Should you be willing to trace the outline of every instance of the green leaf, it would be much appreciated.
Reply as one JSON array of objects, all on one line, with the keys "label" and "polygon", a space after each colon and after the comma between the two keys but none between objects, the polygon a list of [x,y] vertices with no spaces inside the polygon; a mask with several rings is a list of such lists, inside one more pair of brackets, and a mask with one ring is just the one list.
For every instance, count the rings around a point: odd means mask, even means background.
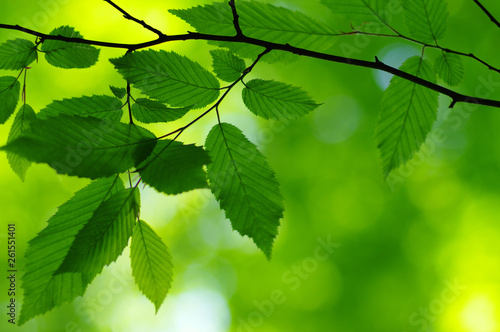
[{"label": "green leaf", "polygon": [[[379,119],[377,124],[375,138],[381,154],[383,171],[386,177],[392,171],[410,160],[424,142],[437,117],[438,99],[438,93],[402,78],[394,76],[382,99]],[[417,56],[407,59],[399,69],[434,83],[435,75],[428,61]]]},{"label": "green leaf", "polygon": [[[45,57],[48,63],[56,67],[68,69],[75,68],[87,68],[93,66],[98,60],[100,50],[90,45],[78,43],[55,40],[45,40],[42,45],[41,51],[45,53]],[[68,26],[62,26],[53,30],[49,35],[76,38],[83,38],[83,36],[73,28]]]},{"label": "green leaf", "polygon": [[447,27],[448,14],[447,5],[445,0],[406,0],[402,2],[404,10],[406,24],[412,36],[420,41],[430,43],[434,42],[443,37]]},{"label": "green leaf", "polygon": [[119,122],[123,115],[123,111],[122,109],[123,103],[118,99],[114,97],[102,95],[94,95],[92,96],[84,96],[76,98],[65,99],[58,101],[54,101],[39,112],[37,116],[40,119],[45,119],[63,114],[70,115],[77,115],[83,117],[93,117],[103,119],[107,119]]},{"label": "green leaf", "polygon": [[130,255],[131,259],[132,273],[136,283],[141,291],[155,306],[157,313],[166,296],[171,286],[173,265],[171,257],[166,246],[161,239],[146,222],[139,220],[134,229],[132,237]]},{"label": "green leaf", "polygon": [[440,78],[447,84],[451,86],[456,86],[460,84],[463,80],[464,76],[464,67],[462,59],[459,55],[451,53],[445,52],[441,52],[435,63],[434,69]]},{"label": "green leaf", "polygon": [[230,51],[218,49],[210,51],[213,59],[213,65],[214,71],[217,77],[222,80],[229,82],[233,82],[237,80],[242,74],[246,68],[245,61],[231,52]]},{"label": "green leaf", "polygon": [[203,166],[210,163],[210,159],[207,153],[203,148],[192,145],[185,145],[180,142],[168,140],[163,140],[158,142],[150,157],[143,162],[138,168],[143,181],[159,191],[168,194],[177,194],[199,188],[208,188],[206,176]]},{"label": "green leaf", "polygon": [[86,117],[60,115],[35,122],[30,131],[0,149],[18,154],[34,162],[47,163],[59,173],[94,179],[104,177],[123,172],[137,165],[149,156],[156,143],[156,138],[152,133],[138,126],[115,122],[109,120]]},{"label": "green leaf", "polygon": [[279,120],[297,118],[306,114],[317,108],[320,104],[315,103],[306,92],[299,88],[279,82],[256,79],[246,83],[242,93],[244,103],[252,113],[267,119],[274,119]]},{"label": "green leaf", "polygon": [[283,216],[283,201],[279,188],[279,184],[265,158],[258,150],[256,146],[248,140],[240,130],[232,125],[226,123],[222,123],[213,127],[206,140],[206,147],[212,162],[206,167],[212,192],[220,204],[221,208],[225,210],[226,217],[230,219],[233,229],[237,230],[240,234],[249,236],[264,253],[269,260],[271,256],[273,242],[278,232],[279,221]]},{"label": "green leaf", "polygon": [[135,221],[138,215],[140,203],[139,190],[135,188],[123,189],[113,194],[98,207],[90,219],[78,233],[70,249],[63,262],[59,268],[56,274],[71,272],[90,273],[97,274],[101,272],[104,266],[108,265],[117,259],[127,245],[129,239],[132,234]]},{"label": "green leaf", "polygon": [[[11,142],[22,135],[24,132],[29,131],[30,127],[36,120],[36,115],[33,109],[28,105],[22,105],[17,113],[11,128],[9,134],[7,141],[8,143]],[[11,167],[23,182],[24,181],[27,170],[30,166],[31,162],[25,158],[14,153],[8,152],[7,155],[8,160]]]},{"label": "green leaf", "polygon": [[42,314],[64,303],[69,302],[78,296],[82,296],[87,286],[96,275],[87,271],[83,273],[73,273],[55,274],[69,251],[77,234],[92,216],[94,212],[106,198],[124,187],[122,181],[117,177],[96,180],[79,191],[68,201],[59,207],[58,212],[48,220],[48,225],[34,238],[30,242],[24,258],[25,264],[25,272],[22,277],[22,287],[25,291],[19,321],[19,326],[36,316]]},{"label": "green leaf", "polygon": [[352,23],[356,28],[360,28],[364,25],[368,25],[375,23],[384,26],[388,26],[391,19],[391,8],[390,1],[384,0],[321,0],[322,4],[329,8],[334,15],[338,15],[343,17]]},{"label": "green leaf", "polygon": [[36,48],[34,44],[29,40],[23,39],[17,38],[19,39],[10,40],[0,45],[0,69],[15,70],[23,69],[33,62],[36,58]]},{"label": "green leaf", "polygon": [[20,91],[20,84],[18,80],[14,77],[9,76],[0,77],[0,124],[4,124],[14,112],[16,108],[19,99]]},{"label": "green leaf", "polygon": [[[256,1],[238,1],[236,4],[239,16],[239,21],[242,31],[246,36],[277,43],[288,43],[293,46],[319,51],[325,51],[331,44],[331,38],[338,33],[329,26],[299,12]],[[170,10],[170,12],[188,23],[201,33],[231,36],[235,35],[232,12],[227,2],[215,2],[213,4],[178,10]],[[211,42],[216,45],[228,48],[235,53],[245,58],[253,59],[264,50],[260,47],[241,43]],[[272,56],[282,52],[273,52],[264,58],[266,62],[279,60],[281,56]]]},{"label": "green leaf", "polygon": [[145,123],[151,123],[168,122],[176,120],[182,118],[193,107],[174,108],[170,108],[158,101],[141,98],[136,99],[136,103],[132,105],[132,113],[135,118],[139,121]]},{"label": "green leaf", "polygon": [[173,52],[149,50],[129,53],[122,57],[110,60],[119,72],[127,81],[131,83],[143,93],[152,98],[168,104],[173,107],[183,107],[195,105],[195,108],[201,108],[216,100],[219,95],[219,82],[212,74],[195,62],[185,57]]},{"label": "green leaf", "polygon": [[127,93],[127,90],[124,88],[119,88],[114,86],[110,86],[110,89],[116,98],[121,99],[125,97]]}]

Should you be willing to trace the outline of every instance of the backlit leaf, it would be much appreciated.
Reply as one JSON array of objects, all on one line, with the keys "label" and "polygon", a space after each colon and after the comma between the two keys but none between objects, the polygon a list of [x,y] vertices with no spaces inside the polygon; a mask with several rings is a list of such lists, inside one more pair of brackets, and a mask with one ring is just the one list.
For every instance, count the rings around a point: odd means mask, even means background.
[{"label": "backlit leaf", "polygon": [[94,179],[104,177],[123,172],[137,165],[149,156],[156,143],[156,138],[152,133],[138,126],[90,117],[61,115],[36,121],[28,132],[0,149],[18,154],[34,162],[47,163],[59,173]]},{"label": "backlit leaf", "polygon": [[132,113],[134,117],[139,121],[145,123],[152,123],[167,122],[174,121],[183,117],[192,107],[172,108],[168,107],[164,104],[158,101],[142,98],[138,98],[132,106]]},{"label": "backlit leaf", "polygon": [[255,79],[246,83],[242,93],[244,103],[252,113],[267,119],[278,119],[276,120],[297,118],[306,114],[317,108],[320,104],[315,103],[306,92],[299,88],[284,83],[259,79]]},{"label": "backlit leaf", "polygon": [[19,99],[20,91],[20,84],[18,80],[14,77],[9,76],[0,77],[0,124],[4,124],[14,112],[16,108]]},{"label": "backlit leaf", "polygon": [[432,43],[443,37],[447,27],[448,13],[446,0],[406,0],[402,2],[405,14],[406,24],[413,37],[423,42]]},{"label": "backlit leaf", "polygon": [[34,43],[28,40],[17,38],[19,39],[10,40],[0,45],[0,69],[17,70],[24,68],[28,66],[36,59],[36,49]]},{"label": "backlit leaf", "polygon": [[74,115],[85,117],[89,116],[97,118],[118,121],[122,118],[123,114],[122,108],[123,104],[120,100],[114,97],[102,95],[94,95],[92,96],[86,96],[55,101],[48,105],[37,114],[37,117],[41,119],[46,119],[49,117],[54,117],[61,114]]},{"label": "backlit leaf", "polygon": [[206,176],[203,166],[210,163],[210,159],[207,153],[203,148],[192,145],[185,145],[177,141],[163,140],[158,142],[150,157],[143,162],[138,168],[143,181],[161,192],[168,194],[178,194],[187,191],[200,188],[208,188]]},{"label": "backlit leaf", "polygon": [[[17,113],[11,128],[9,134],[7,141],[8,143],[14,140],[20,136],[31,128],[32,123],[36,121],[36,115],[33,109],[28,105],[22,105]],[[11,167],[23,182],[24,181],[27,169],[31,166],[31,162],[25,158],[14,153],[8,152],[7,155],[8,160]]]},{"label": "backlit leaf", "polygon": [[[87,68],[93,66],[98,60],[100,50],[90,45],[78,43],[55,40],[47,40],[42,43],[41,51],[45,53],[45,57],[48,63],[54,66],[67,69],[76,68]],[[83,38],[83,36],[73,28],[68,26],[62,26],[53,30],[49,35],[56,36],[60,35],[64,37],[79,38]]]},{"label": "backlit leaf", "polygon": [[108,265],[117,259],[127,245],[133,229],[135,221],[138,215],[140,203],[139,191],[136,187],[129,189],[123,189],[113,194],[98,207],[90,219],[78,233],[70,249],[63,262],[56,273],[78,272],[83,273],[100,273],[104,266]]},{"label": "backlit leaf", "polygon": [[227,123],[223,123],[213,127],[206,139],[206,148],[212,161],[207,167],[207,172],[211,190],[225,212],[226,216],[231,222],[233,229],[237,230],[240,234],[249,236],[270,260],[274,238],[278,232],[280,220],[283,216],[283,201],[276,178],[265,157],[260,153],[255,145],[249,141],[239,129]]},{"label": "backlit leaf", "polygon": [[136,283],[141,291],[155,306],[157,312],[164,300],[171,286],[172,280],[172,269],[173,271],[172,259],[166,246],[161,239],[146,222],[139,220],[134,229],[132,237],[130,255],[131,259],[132,273]]},{"label": "backlit leaf", "polygon": [[[387,177],[391,171],[406,163],[419,150],[437,117],[438,99],[438,93],[402,78],[394,76],[384,94],[381,104],[381,109],[376,129],[375,137],[381,156],[384,175]],[[429,63],[416,55],[408,59],[399,69],[429,81],[435,82],[435,75]]]},{"label": "backlit leaf", "polygon": [[214,71],[218,78],[225,81],[230,82],[236,81],[242,74],[246,68],[245,61],[231,52],[226,50],[219,49],[210,51],[213,61],[213,65]]},{"label": "backlit leaf", "polygon": [[96,180],[79,191],[68,201],[59,207],[58,212],[48,220],[48,225],[34,238],[30,242],[24,258],[25,262],[25,271],[22,277],[22,286],[24,294],[20,316],[18,323],[22,325],[33,317],[44,313],[64,303],[70,302],[78,296],[82,296],[86,288],[96,274],[88,271],[81,273],[70,273],[56,274],[73,244],[75,237],[92,216],[94,212],[106,198],[124,188],[123,183],[118,177]]},{"label": "backlit leaf", "polygon": [[218,97],[220,85],[218,80],[208,71],[195,62],[185,57],[173,52],[148,50],[129,53],[122,57],[109,60],[115,65],[118,71],[127,81],[131,83],[143,93],[150,97],[174,107],[185,107],[195,105],[194,108],[200,108],[214,101]]}]

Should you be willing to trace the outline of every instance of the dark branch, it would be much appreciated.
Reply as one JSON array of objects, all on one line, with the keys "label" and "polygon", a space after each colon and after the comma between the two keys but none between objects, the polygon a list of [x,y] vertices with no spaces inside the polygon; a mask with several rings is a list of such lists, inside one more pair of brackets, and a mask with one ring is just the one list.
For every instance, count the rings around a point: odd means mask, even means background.
[{"label": "dark branch", "polygon": [[474,0],[474,1],[480,8],[490,19],[492,22],[500,28],[500,23],[478,0]]},{"label": "dark branch", "polygon": [[429,44],[401,34],[385,34],[373,33],[356,30],[349,32],[345,32],[337,35],[339,36],[362,35],[378,37],[382,37],[397,38],[409,41],[420,45],[426,47],[440,50],[449,53],[451,53],[473,59],[478,62],[485,66],[490,70],[500,73],[500,68],[494,67],[472,53],[466,53],[457,51],[434,44]]},{"label": "dark branch", "polygon": [[41,38],[44,40],[59,40],[69,42],[87,44],[106,47],[127,49],[130,51],[149,47],[172,41],[199,40],[233,42],[242,43],[260,46],[268,50],[279,50],[303,56],[362,67],[384,71],[433,90],[448,96],[453,100],[451,107],[460,102],[489,106],[500,108],[500,101],[474,97],[461,94],[454,91],[387,65],[379,61],[369,61],[328,54],[309,50],[292,46],[288,44],[280,44],[266,41],[245,36],[225,36],[196,33],[192,33],[159,37],[158,39],[147,42],[136,44],[126,44],[105,42],[59,36],[52,36],[38,32],[15,25],[0,24],[0,28],[21,31]]},{"label": "dark branch", "polygon": [[236,36],[241,37],[239,36],[243,36],[243,33],[239,24],[239,16],[237,12],[235,2],[234,0],[230,0],[229,2],[229,6],[231,7],[233,18],[233,24],[236,31]]},{"label": "dark branch", "polygon": [[165,36],[162,32],[154,28],[146,23],[145,21],[137,19],[132,16],[127,12],[110,0],[103,0],[108,3],[116,9],[123,14],[124,18],[135,22],[141,25],[146,29],[153,32],[159,36],[160,37]]}]

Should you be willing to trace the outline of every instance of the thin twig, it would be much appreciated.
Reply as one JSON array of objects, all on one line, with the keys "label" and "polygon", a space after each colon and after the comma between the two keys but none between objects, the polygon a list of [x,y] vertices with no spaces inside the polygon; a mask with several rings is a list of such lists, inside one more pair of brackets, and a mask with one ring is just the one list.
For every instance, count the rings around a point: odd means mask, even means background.
[{"label": "thin twig", "polygon": [[236,31],[236,36],[243,36],[243,33],[240,26],[239,21],[239,16],[237,12],[235,2],[234,0],[230,0],[229,2],[229,6],[231,7],[233,18],[233,24]]},{"label": "thin twig", "polygon": [[279,50],[303,56],[334,62],[384,71],[433,90],[448,96],[452,99],[451,107],[460,102],[488,106],[500,108],[500,101],[464,95],[439,85],[387,65],[378,60],[372,61],[363,60],[323,53],[292,46],[288,43],[284,44],[275,43],[245,36],[225,36],[197,33],[192,33],[177,35],[164,36],[152,41],[136,44],[130,44],[112,43],[60,36],[52,36],[21,27],[17,25],[0,24],[0,28],[20,31],[40,37],[45,40],[59,40],[69,42],[86,44],[106,47],[127,49],[130,51],[149,47],[172,41],[200,40],[213,41],[221,41],[250,44],[263,47],[269,50]]},{"label": "thin twig", "polygon": [[470,58],[480,63],[485,66],[490,70],[500,73],[500,68],[495,67],[489,64],[485,61],[471,53],[466,53],[454,50],[440,46],[437,44],[430,44],[423,42],[417,40],[407,36],[400,34],[384,34],[372,33],[356,30],[350,32],[346,32],[336,35],[338,36],[361,35],[371,36],[378,37],[386,37],[403,39],[417,44],[428,48],[439,49],[439,50]]},{"label": "thin twig", "polygon": [[116,9],[123,14],[124,18],[135,22],[141,25],[146,29],[156,34],[160,37],[165,36],[162,32],[149,25],[144,21],[136,18],[132,16],[127,12],[119,6],[114,3],[113,1],[109,0],[103,0],[108,3]]},{"label": "thin twig", "polygon": [[500,28],[500,23],[478,0],[473,0],[480,8],[490,19],[492,22]]}]

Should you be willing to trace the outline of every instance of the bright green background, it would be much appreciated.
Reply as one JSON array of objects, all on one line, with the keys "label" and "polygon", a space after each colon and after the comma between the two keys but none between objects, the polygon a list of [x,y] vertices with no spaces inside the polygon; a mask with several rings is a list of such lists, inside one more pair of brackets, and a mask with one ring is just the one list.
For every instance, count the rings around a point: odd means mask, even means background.
[{"label": "bright green background", "polygon": [[[287,124],[261,121],[244,109],[238,88],[221,106],[222,119],[237,125],[265,152],[281,183],[287,207],[270,263],[247,238],[243,239],[230,228],[207,189],[167,198],[146,187],[142,192],[142,217],[161,235],[174,256],[175,278],[171,291],[156,317],[153,304],[140,294],[131,277],[127,248],[122,257],[93,282],[84,297],[61,307],[16,329],[6,325],[7,278],[0,278],[1,312],[0,330],[39,331],[260,331],[267,332],[290,331],[424,331],[423,324],[429,324],[429,331],[450,332],[500,332],[500,180],[500,141],[499,137],[500,109],[459,105],[448,111],[449,98],[440,98],[438,127],[447,131],[444,140],[432,145],[422,162],[410,163],[402,182],[394,189],[383,182],[373,135],[383,88],[378,83],[388,77],[367,69],[303,58],[293,64],[260,64],[248,78],[274,79],[304,87],[316,101],[325,102],[316,112]],[[6,224],[16,223],[18,268],[22,270],[27,242],[43,228],[47,219],[76,191],[89,181],[57,175],[47,165],[36,165],[29,170],[25,184],[10,170],[4,153],[0,157],[0,198],[1,206],[0,253],[3,272],[6,268]],[[48,33],[57,26],[71,24],[88,39],[135,43],[156,38],[154,34],[127,20],[103,1],[1,1],[0,22],[23,26]],[[109,93],[108,84],[123,86],[123,82],[106,59],[124,54],[122,50],[102,49],[100,63],[88,70],[63,70],[50,67],[42,57],[28,72],[27,100],[37,111],[52,100],[84,95]],[[450,21],[443,46],[477,55],[498,67],[500,32],[471,1],[449,1]],[[337,38],[331,52],[342,55],[342,50],[356,48],[352,56],[372,60],[374,56],[397,67],[405,57],[421,52],[413,45],[396,40]],[[122,1],[118,2],[132,14],[169,34],[181,33],[191,28],[165,12],[169,8],[186,8],[201,1]],[[500,76],[466,58],[466,82],[457,90],[500,100]],[[349,22],[340,22],[315,1],[295,0],[274,2],[316,16],[342,30],[349,30]],[[207,68],[211,63],[206,42],[191,41],[166,44],[158,47],[191,56]],[[216,120],[212,114],[181,136],[181,141],[201,143]],[[324,262],[314,259],[320,239],[340,244]],[[158,135],[187,122],[187,118],[172,125],[151,126]],[[484,0],[484,5],[500,18],[500,6],[496,0]],[[35,38],[2,29],[0,41],[18,37]],[[5,143],[12,118],[0,128],[0,143]],[[283,292],[284,300],[269,306],[276,292]],[[17,300],[20,305],[22,291],[18,290]],[[3,70],[0,75],[17,75]],[[432,58],[434,51],[425,52]]]}]

